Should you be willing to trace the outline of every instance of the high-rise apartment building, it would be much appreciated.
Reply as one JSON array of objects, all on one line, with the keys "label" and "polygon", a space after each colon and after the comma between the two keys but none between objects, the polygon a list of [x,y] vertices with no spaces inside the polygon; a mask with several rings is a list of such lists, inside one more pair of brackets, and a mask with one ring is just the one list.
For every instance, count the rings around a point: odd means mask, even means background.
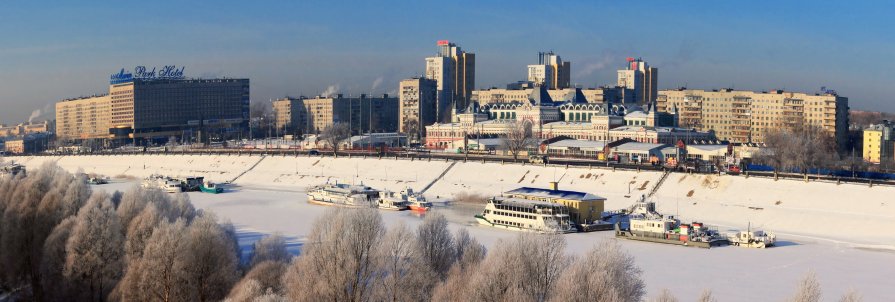
[{"label": "high-rise apartment building", "polygon": [[634,99],[638,104],[645,105],[656,101],[658,94],[658,72],[657,68],[651,67],[641,59],[627,58],[627,63],[625,69],[618,71],[618,76],[617,85],[628,88],[633,90],[634,95]]},{"label": "high-rise apartment building", "polygon": [[59,139],[64,140],[93,139],[109,138],[109,131],[111,123],[111,99],[109,95],[95,96],[71,99],[66,99],[55,104],[56,124],[56,134]]},{"label": "high-rise apartment building", "polygon": [[776,90],[768,92],[741,91],[729,89],[710,90],[681,89],[660,91],[657,106],[660,111],[678,113],[680,127],[690,127],[705,131],[713,130],[719,138],[733,142],[763,142],[766,131],[799,125],[814,125],[824,129],[833,135],[840,150],[844,149],[848,141],[848,98],[832,93],[811,94]]},{"label": "high-rise apartment building", "polygon": [[570,70],[571,72],[570,62],[564,61],[557,55],[552,52],[539,52],[539,60],[538,64],[528,65],[528,81],[540,86],[544,86],[548,89],[563,89],[571,87]]},{"label": "high-rise apartment building", "polygon": [[439,122],[451,121],[453,112],[464,109],[468,106],[472,93],[475,88],[475,54],[463,51],[459,46],[446,40],[440,40],[437,44],[440,48],[437,56],[426,58],[426,70],[425,77],[437,81],[437,118]]},{"label": "high-rise apartment building", "polygon": [[276,100],[273,105],[277,126],[283,128],[286,133],[320,133],[327,127],[337,123],[346,123],[351,130],[352,134],[360,134],[372,132],[394,132],[398,130],[399,103],[397,98],[386,95],[379,97],[372,97],[362,94],[358,97],[344,97],[341,93],[332,97],[296,98],[288,98]]},{"label": "high-rise apartment building", "polygon": [[411,141],[419,141],[424,137],[425,126],[432,124],[436,122],[437,84],[435,80],[424,78],[412,78],[403,80],[399,83],[399,131],[406,134]]}]

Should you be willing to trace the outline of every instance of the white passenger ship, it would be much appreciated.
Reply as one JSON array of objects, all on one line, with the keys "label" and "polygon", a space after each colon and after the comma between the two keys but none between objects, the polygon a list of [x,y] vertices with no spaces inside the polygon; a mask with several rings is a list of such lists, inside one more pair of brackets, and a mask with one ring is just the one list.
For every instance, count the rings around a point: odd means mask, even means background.
[{"label": "white passenger ship", "polygon": [[560,204],[515,198],[499,197],[492,197],[488,201],[483,212],[475,217],[479,224],[506,229],[547,233],[558,232],[563,233],[576,231],[571,223],[568,208]]},{"label": "white passenger ship", "polygon": [[371,208],[376,206],[379,195],[379,191],[363,185],[357,185],[341,184],[337,182],[334,184],[328,184],[310,187],[307,191],[308,202],[323,205],[332,205],[346,207],[355,207],[360,208],[367,207]]}]

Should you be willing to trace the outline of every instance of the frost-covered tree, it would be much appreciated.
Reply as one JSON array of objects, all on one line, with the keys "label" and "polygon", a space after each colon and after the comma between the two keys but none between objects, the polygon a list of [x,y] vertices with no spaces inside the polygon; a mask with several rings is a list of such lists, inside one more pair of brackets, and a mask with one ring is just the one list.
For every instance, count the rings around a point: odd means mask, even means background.
[{"label": "frost-covered tree", "polygon": [[45,241],[43,256],[41,264],[41,282],[44,292],[43,298],[47,301],[68,301],[72,295],[70,281],[63,274],[65,268],[66,258],[66,245],[76,221],[76,216],[70,216],[57,225]]},{"label": "frost-covered tree", "polygon": [[97,192],[92,195],[85,206],[79,212],[66,245],[66,258],[64,270],[65,276],[81,286],[89,300],[104,300],[106,296],[116,285],[122,274],[122,262],[124,257],[123,238],[120,224],[110,199],[110,195],[104,192]]},{"label": "frost-covered tree", "polygon": [[644,283],[641,278],[641,271],[636,265],[632,256],[621,250],[620,246],[615,241],[603,241],[596,247],[572,263],[569,270],[564,273],[557,284],[552,301],[598,301],[602,302],[629,301],[640,301],[645,294]]},{"label": "frost-covered tree", "polygon": [[122,224],[126,230],[130,229],[131,222],[144,211],[145,207],[150,204],[154,204],[158,207],[170,203],[169,198],[166,193],[158,189],[148,189],[135,185],[123,193],[117,211]]},{"label": "frost-covered tree", "polygon": [[658,302],[678,302],[679,300],[672,294],[670,290],[666,289],[662,289],[660,292],[659,296],[658,296],[654,299],[651,301]]},{"label": "frost-covered tree", "polygon": [[375,284],[374,299],[378,301],[418,301],[428,298],[425,292],[420,289],[426,286],[419,284],[422,278],[432,278],[415,268],[422,262],[416,253],[414,233],[401,223],[388,231],[377,253],[381,266],[381,270]]},{"label": "frost-covered tree", "polygon": [[466,288],[467,293],[456,293],[454,294],[472,301],[509,301],[508,295],[512,292],[518,292],[516,281],[515,283],[516,273],[515,267],[521,260],[517,258],[520,254],[515,251],[511,243],[500,241],[494,249],[490,251],[471,277]]},{"label": "frost-covered tree", "polygon": [[461,268],[465,268],[476,263],[477,263],[483,259],[485,255],[485,247],[476,240],[470,236],[468,231],[466,228],[462,228],[457,231],[454,240],[455,246],[454,250],[457,260],[455,264],[461,265]]},{"label": "frost-covered tree", "polygon": [[153,232],[145,246],[142,257],[134,260],[129,264],[127,272],[116,290],[117,299],[123,301],[189,301],[187,292],[186,267],[191,264],[186,262],[184,254],[187,249],[187,245],[185,241],[187,230],[186,224],[182,218],[173,223],[162,222]]},{"label": "frost-covered tree", "polygon": [[271,261],[287,263],[291,260],[291,256],[287,250],[286,242],[284,237],[277,233],[268,236],[257,241],[254,245],[251,266],[253,267],[259,263],[267,261]]},{"label": "frost-covered tree", "polygon": [[73,177],[69,174],[51,163],[43,165],[27,177],[4,178],[5,188],[0,194],[4,196],[0,203],[0,273],[0,283],[15,286],[28,284],[35,299],[40,299],[43,293],[40,272],[44,241],[55,226],[64,218],[62,208],[62,195]]},{"label": "frost-covered tree", "polygon": [[225,219],[220,225],[224,232],[226,237],[230,243],[233,252],[236,256],[238,260],[238,264],[242,267],[242,250],[240,246],[238,236],[235,227],[229,219]]},{"label": "frost-covered tree", "polygon": [[804,278],[800,281],[798,286],[796,292],[790,300],[790,301],[795,302],[817,302],[821,300],[822,294],[821,287],[817,279],[816,275],[813,271],[809,271]]},{"label": "frost-covered tree", "polygon": [[189,300],[202,302],[207,301],[218,301],[224,298],[237,279],[237,262],[236,255],[232,252],[230,243],[223,229],[218,224],[214,215],[206,213],[195,219],[188,229],[185,239],[186,247],[184,251],[184,274],[190,295]]},{"label": "frost-covered tree", "polygon": [[540,235],[526,234],[518,236],[510,242],[502,242],[498,244],[498,248],[488,254],[473,277],[470,285],[471,293],[471,299],[493,301],[510,299],[528,301],[544,301],[552,295],[557,282],[571,260],[565,253],[566,240],[557,234],[546,234]]},{"label": "frost-covered tree", "polygon": [[142,257],[146,243],[152,235],[155,229],[160,223],[162,219],[155,205],[150,205],[143,207],[142,211],[136,216],[132,218],[126,231],[126,241],[124,246],[127,263],[128,265]]},{"label": "frost-covered tree", "polygon": [[859,302],[863,301],[863,298],[861,294],[853,289],[847,292],[844,296],[840,298],[839,302]]},{"label": "frost-covered tree", "polygon": [[453,237],[450,232],[447,226],[447,220],[442,214],[436,213],[431,213],[426,215],[422,223],[417,230],[417,251],[422,260],[436,275],[441,281],[445,278],[448,271],[456,259]]},{"label": "frost-covered tree", "polygon": [[286,270],[288,263],[268,260],[255,264],[252,268],[233,288],[228,295],[228,299],[235,301],[252,301],[244,299],[248,298],[253,299],[269,292],[271,293],[282,294],[283,290],[281,279]]},{"label": "frost-covered tree", "polygon": [[714,296],[711,290],[707,289],[705,289],[700,295],[698,299],[697,298],[697,302],[717,302],[717,300]]},{"label": "frost-covered tree", "polygon": [[241,282],[235,286],[231,294],[227,299],[223,300],[225,302],[288,302],[289,300],[269,288],[264,290],[264,286],[254,279],[250,279],[245,282]]},{"label": "frost-covered tree", "polygon": [[316,220],[301,255],[293,260],[284,278],[284,285],[287,289],[287,297],[295,301],[365,301],[370,298],[372,285],[378,268],[376,253],[379,244],[378,239],[385,233],[381,217],[375,209],[331,209]]}]

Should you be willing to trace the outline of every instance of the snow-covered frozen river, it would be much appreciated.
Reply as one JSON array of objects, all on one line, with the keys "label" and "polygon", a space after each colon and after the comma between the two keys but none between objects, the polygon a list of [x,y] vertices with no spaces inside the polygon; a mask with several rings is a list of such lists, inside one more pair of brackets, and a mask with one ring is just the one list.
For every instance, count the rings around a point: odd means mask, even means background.
[{"label": "snow-covered frozen river", "polygon": [[[721,301],[781,300],[790,295],[798,281],[811,269],[815,272],[823,288],[825,300],[835,300],[850,289],[858,290],[867,301],[891,301],[891,289],[895,288],[895,251],[886,248],[870,249],[829,240],[781,235],[780,246],[767,249],[750,249],[734,247],[714,248],[710,250],[621,240],[622,246],[633,255],[642,269],[649,296],[654,296],[663,288],[672,289],[675,295],[685,301],[693,300],[705,289],[711,289]],[[273,188],[245,186],[234,188],[223,194],[188,193],[196,208],[216,213],[222,219],[229,220],[237,226],[243,239],[242,245],[247,246],[265,234],[278,232],[290,238],[290,248],[297,253],[315,218],[326,211],[328,207],[308,204],[302,188],[285,186]],[[500,240],[511,238],[519,233],[475,225],[471,215],[477,211],[476,206],[442,207],[435,209],[447,217],[454,229],[464,227],[481,242],[489,247],[499,244]],[[610,232],[566,234],[570,253],[581,253],[602,240],[616,240]],[[412,212],[380,211],[387,225],[405,224],[412,227],[421,222],[422,217]],[[95,187],[107,190],[124,190],[137,183],[117,181],[111,184]]]}]

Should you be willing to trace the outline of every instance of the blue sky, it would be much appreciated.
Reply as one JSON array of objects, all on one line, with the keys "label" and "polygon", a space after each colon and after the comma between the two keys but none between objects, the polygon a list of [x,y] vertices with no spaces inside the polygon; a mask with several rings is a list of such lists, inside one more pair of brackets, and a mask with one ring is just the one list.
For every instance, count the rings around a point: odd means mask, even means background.
[{"label": "blue sky", "polygon": [[537,51],[553,50],[572,63],[572,82],[587,87],[614,83],[615,71],[628,56],[641,57],[659,70],[659,88],[686,87],[707,89],[727,87],[756,90],[782,89],[813,92],[825,85],[850,98],[852,109],[895,111],[889,88],[895,81],[895,35],[891,34],[895,4],[886,2],[804,1],[653,1],[586,1],[399,1],[359,2],[334,1],[148,1],[88,2],[0,1],[0,109],[0,123],[18,123],[40,108],[42,117],[53,117],[47,109],[60,99],[107,92],[108,75],[122,68],[171,64],[185,66],[188,77],[250,77],[253,101],[287,96],[314,95],[336,85],[344,93],[394,93],[398,80],[423,73],[425,57],[435,53],[435,41],[446,38],[477,54],[477,88],[496,86],[525,78],[525,66],[537,60]]}]

